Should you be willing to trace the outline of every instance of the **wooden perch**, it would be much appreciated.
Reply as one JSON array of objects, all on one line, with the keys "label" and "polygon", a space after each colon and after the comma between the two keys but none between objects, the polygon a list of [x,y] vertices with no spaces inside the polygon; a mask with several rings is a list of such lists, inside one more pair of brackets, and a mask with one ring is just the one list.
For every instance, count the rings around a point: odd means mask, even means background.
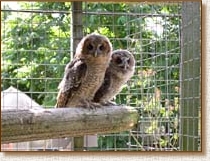
[{"label": "wooden perch", "polygon": [[1,119],[1,143],[3,144],[7,143],[29,141],[36,140],[40,140],[64,137],[81,136],[89,134],[98,134],[111,133],[129,130],[137,123],[138,117],[138,113],[133,107],[123,106],[106,106],[95,110],[91,110],[83,108],[69,108],[47,109],[36,109],[20,110],[8,109],[2,110]]}]

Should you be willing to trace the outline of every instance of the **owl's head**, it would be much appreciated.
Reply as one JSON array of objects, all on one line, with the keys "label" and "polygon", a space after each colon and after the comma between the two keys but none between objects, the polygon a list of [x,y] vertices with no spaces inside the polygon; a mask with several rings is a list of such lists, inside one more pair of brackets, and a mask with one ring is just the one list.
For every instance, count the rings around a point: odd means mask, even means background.
[{"label": "owl's head", "polygon": [[86,57],[84,58],[91,57],[111,57],[112,47],[112,46],[109,40],[106,36],[101,35],[99,34],[93,33],[84,37],[80,42],[77,47],[76,52],[76,56],[81,57]]},{"label": "owl's head", "polygon": [[121,71],[129,71],[134,70],[135,64],[135,60],[133,55],[127,50],[123,50],[119,49],[121,50],[116,50],[112,52],[112,54],[110,64],[113,68],[116,68],[120,70]]}]

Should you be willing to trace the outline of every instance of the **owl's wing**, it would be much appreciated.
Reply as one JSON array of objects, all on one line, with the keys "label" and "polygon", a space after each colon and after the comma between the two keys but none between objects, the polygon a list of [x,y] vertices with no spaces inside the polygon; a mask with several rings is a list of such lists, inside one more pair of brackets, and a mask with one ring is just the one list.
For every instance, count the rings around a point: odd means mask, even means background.
[{"label": "owl's wing", "polygon": [[111,72],[107,71],[106,71],[103,83],[96,93],[94,97],[94,101],[97,102],[99,102],[102,97],[103,97],[106,92],[107,94],[107,92],[111,85],[112,81]]},{"label": "owl's wing", "polygon": [[66,65],[64,76],[60,84],[59,85],[58,90],[59,88],[59,94],[58,92],[56,107],[66,107],[67,103],[68,103],[68,99],[72,96],[73,92],[73,91],[77,90],[80,86],[85,75],[87,70],[87,66],[84,61],[81,60],[83,59],[76,59],[70,62],[70,63]]}]

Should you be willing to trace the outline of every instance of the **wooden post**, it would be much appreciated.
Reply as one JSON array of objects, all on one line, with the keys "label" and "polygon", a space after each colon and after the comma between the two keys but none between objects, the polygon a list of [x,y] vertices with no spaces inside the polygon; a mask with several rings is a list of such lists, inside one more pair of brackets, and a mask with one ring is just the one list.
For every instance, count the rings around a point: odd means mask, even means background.
[{"label": "wooden post", "polygon": [[199,127],[202,125],[199,125],[199,121],[201,118],[199,114],[201,103],[201,76],[200,78],[201,72],[201,61],[200,63],[201,54],[201,2],[183,2],[182,9],[182,32],[181,55],[181,70],[180,68],[181,75],[180,84],[181,82],[181,87],[180,110],[180,150],[185,151],[197,151],[199,146],[198,142],[199,132]]},{"label": "wooden post", "polygon": [[75,53],[76,48],[78,44],[83,37],[83,30],[82,17],[83,19],[82,13],[83,15],[82,10],[82,2],[78,2],[80,1],[76,2],[72,2],[72,6],[71,19],[71,23],[72,21],[71,26],[71,57],[72,59]]},{"label": "wooden post", "polygon": [[[71,57],[72,59],[75,53],[76,48],[78,44],[82,38],[83,37],[83,33],[82,14],[82,2],[80,1],[76,2],[72,2],[72,14],[71,21],[72,19],[71,30]],[[72,139],[74,143],[71,145],[74,145],[75,146],[71,148],[74,148],[76,150],[82,150],[83,148],[84,143],[84,139],[82,135],[81,137],[76,137],[73,139]]]}]

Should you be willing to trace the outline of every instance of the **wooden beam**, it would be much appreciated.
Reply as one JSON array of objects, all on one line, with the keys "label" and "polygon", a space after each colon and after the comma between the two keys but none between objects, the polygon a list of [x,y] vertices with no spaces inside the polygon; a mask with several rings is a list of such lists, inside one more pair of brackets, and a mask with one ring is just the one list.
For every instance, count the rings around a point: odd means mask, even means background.
[{"label": "wooden beam", "polygon": [[78,108],[69,108],[47,109],[40,109],[34,110],[35,109],[24,110],[2,110],[1,119],[1,143],[3,144],[7,143],[28,141],[49,139],[65,137],[70,137],[81,136],[89,134],[98,134],[111,133],[129,130],[137,123],[138,117],[138,112],[133,107],[123,106],[105,106],[100,108],[91,110],[92,109]]}]

